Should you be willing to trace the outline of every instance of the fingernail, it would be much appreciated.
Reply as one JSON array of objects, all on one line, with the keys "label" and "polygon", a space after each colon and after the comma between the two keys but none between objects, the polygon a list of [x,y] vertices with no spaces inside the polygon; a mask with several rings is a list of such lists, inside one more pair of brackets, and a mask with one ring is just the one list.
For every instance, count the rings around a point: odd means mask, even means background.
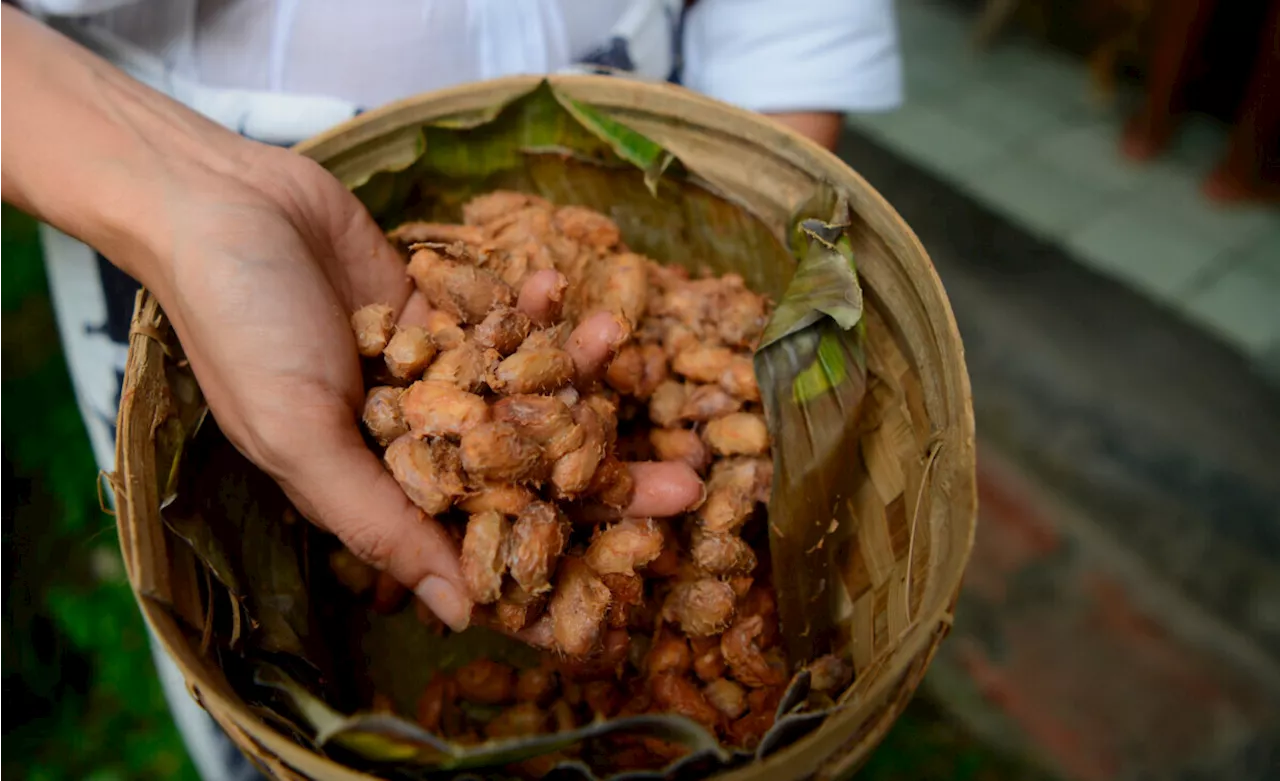
[{"label": "fingernail", "polygon": [[616,352],[619,348],[631,338],[632,332],[632,327],[629,321],[624,317],[618,314],[614,314],[613,317],[614,324],[618,327],[614,337],[610,343],[612,350]]},{"label": "fingernail", "polygon": [[689,512],[695,511],[701,508],[705,503],[709,495],[709,492],[706,484],[699,479],[699,496],[695,503],[691,505],[688,509]]},{"label": "fingernail", "polygon": [[557,272],[555,281],[548,293],[549,300],[554,303],[558,303],[562,302],[569,286],[569,282],[565,276]]},{"label": "fingernail", "polygon": [[452,583],[438,576],[428,576],[415,588],[415,594],[434,614],[455,631],[460,632],[466,629],[470,623],[471,603]]}]

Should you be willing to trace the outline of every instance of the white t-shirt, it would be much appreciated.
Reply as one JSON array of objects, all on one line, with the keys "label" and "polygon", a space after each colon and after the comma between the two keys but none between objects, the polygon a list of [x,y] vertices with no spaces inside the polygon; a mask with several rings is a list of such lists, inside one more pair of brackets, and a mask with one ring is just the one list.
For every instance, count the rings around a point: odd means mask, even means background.
[{"label": "white t-shirt", "polygon": [[[675,74],[689,88],[759,111],[813,110],[866,111],[896,107],[902,91],[892,0],[698,0],[687,8],[682,0],[19,0],[22,6],[92,48],[139,79],[251,139],[289,145],[350,118],[355,112],[420,92],[503,75],[556,72],[585,61],[622,67],[642,78],[663,80]],[[45,258],[63,344],[100,465],[110,469],[116,405],[124,364],[128,329],[136,284],[87,247],[47,227],[43,230]]]},{"label": "white t-shirt", "polygon": [[[349,118],[357,111],[421,92],[504,75],[554,73],[584,61],[620,67],[650,80],[677,77],[693,90],[754,110],[874,111],[898,105],[902,91],[892,0],[699,0],[685,13],[684,0],[19,0],[21,5],[92,48],[134,76],[225,125],[260,141],[289,145]],[[91,249],[46,226],[42,230],[46,266],[64,348],[91,443],[101,468],[112,469],[115,418],[127,349],[127,337],[136,284]],[[240,756],[183,691],[180,674],[163,654],[156,654],[165,689],[195,764],[206,781],[235,781],[258,777],[250,768],[227,761]]]},{"label": "white t-shirt", "polygon": [[632,70],[644,78],[665,79],[675,73],[690,88],[752,110],[874,111],[892,108],[902,100],[901,72],[891,0],[700,0],[686,7],[681,0],[20,0],[29,11],[59,19],[62,27],[131,71],[217,118],[234,117],[263,95],[323,98],[338,104],[365,109],[420,92],[506,75],[556,72],[609,51],[620,40]]}]

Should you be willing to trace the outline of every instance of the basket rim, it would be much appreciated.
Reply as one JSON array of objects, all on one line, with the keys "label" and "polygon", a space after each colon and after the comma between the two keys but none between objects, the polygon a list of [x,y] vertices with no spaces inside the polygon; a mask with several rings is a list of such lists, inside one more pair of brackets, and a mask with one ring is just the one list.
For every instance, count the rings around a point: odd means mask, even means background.
[{"label": "basket rim", "polygon": [[[677,102],[686,112],[669,112],[683,120],[694,114],[702,126],[764,147],[794,166],[843,188],[850,188],[891,218],[913,261],[910,271],[918,293],[931,304],[929,325],[937,341],[950,347],[962,371],[952,372],[948,396],[959,400],[948,439],[959,451],[940,455],[955,463],[962,485],[949,484],[946,494],[955,519],[969,522],[953,553],[962,565],[940,573],[937,606],[928,614],[916,616],[875,683],[864,693],[867,700],[886,696],[919,658],[926,665],[952,624],[952,611],[972,549],[977,522],[976,439],[971,387],[959,330],[947,295],[934,266],[918,237],[879,192],[833,153],[791,129],[764,117],[676,86],[597,75],[517,76],[472,83],[410,96],[364,113],[293,146],[293,151],[320,160],[395,131],[448,113],[438,107],[482,94],[515,96],[546,79],[554,86],[591,92],[591,101],[622,108]],[[837,776],[857,767],[877,741],[861,740],[856,708],[833,714],[819,729],[761,761],[715,777],[727,781],[770,778],[773,771],[783,766],[799,766],[802,775]],[[234,722],[259,750],[267,751],[301,772],[354,780],[372,778],[297,743],[256,717],[239,696],[232,698],[188,676],[188,686],[206,709]],[[202,670],[205,662],[197,657],[175,619],[145,594],[134,566],[126,567],[137,599],[160,644],[172,656],[182,658],[190,671]],[[136,500],[151,501],[132,494],[145,486],[135,480],[120,481],[126,509]],[[134,322],[148,305],[159,309],[149,290],[139,294]],[[145,350],[135,350],[135,339],[151,340],[136,333],[130,340],[129,365],[142,361]],[[121,422],[137,400],[127,393],[121,402]],[[121,532],[134,513],[119,513]],[[854,744],[846,754],[835,753],[845,743]],[[887,710],[899,710],[906,702],[886,705]],[[123,455],[117,443],[117,460]]]}]

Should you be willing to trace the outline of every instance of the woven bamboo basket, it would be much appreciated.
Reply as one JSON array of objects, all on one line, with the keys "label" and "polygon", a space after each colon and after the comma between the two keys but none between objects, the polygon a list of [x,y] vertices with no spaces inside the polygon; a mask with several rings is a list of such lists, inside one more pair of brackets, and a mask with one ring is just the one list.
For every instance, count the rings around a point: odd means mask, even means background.
[{"label": "woven bamboo basket", "polygon": [[[945,292],[923,247],[905,223],[874,189],[832,154],[763,118],[676,88],[601,77],[563,77],[553,86],[656,141],[735,198],[781,238],[791,216],[819,182],[833,187],[848,200],[854,223],[847,228],[865,295],[867,395],[858,432],[860,461],[849,466],[843,523],[854,526],[837,563],[841,588],[839,624],[850,646],[856,672],[852,691],[820,728],[767,758],[720,775],[724,780],[843,778],[855,771],[908,703],[952,621],[952,613],[973,539],[976,511],[974,421],[961,341]],[[119,415],[116,488],[119,534],[128,574],[148,623],[184,672],[190,692],[250,758],[278,779],[369,779],[304,745],[265,721],[232,686],[209,649],[199,560],[161,518],[162,495],[175,457],[165,426],[198,391],[179,359],[180,348],[156,300],[144,291],[138,300]],[[415,129],[428,122],[480,112],[530,90],[538,81],[514,77],[411,98],[361,116],[296,148],[350,183],[365,180],[370,172],[408,163],[415,154]]]}]

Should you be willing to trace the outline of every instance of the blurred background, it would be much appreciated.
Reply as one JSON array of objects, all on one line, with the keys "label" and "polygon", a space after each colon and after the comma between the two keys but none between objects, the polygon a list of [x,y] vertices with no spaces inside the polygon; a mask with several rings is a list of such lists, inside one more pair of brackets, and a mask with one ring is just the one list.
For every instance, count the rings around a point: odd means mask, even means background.
[{"label": "blurred background", "polygon": [[[1259,779],[1280,777],[1280,242],[1278,119],[1280,115],[1280,3],[1250,0],[897,0],[908,100],[899,112],[850,117],[839,153],[895,206],[928,247],[950,296],[966,343],[980,437],[980,525],[955,625],[916,700],[860,777],[875,779]],[[4,770],[31,779],[195,778],[155,678],[144,631],[120,563],[112,518],[100,511],[95,469],[59,349],[33,222],[5,207],[3,229],[4,702]]]}]

